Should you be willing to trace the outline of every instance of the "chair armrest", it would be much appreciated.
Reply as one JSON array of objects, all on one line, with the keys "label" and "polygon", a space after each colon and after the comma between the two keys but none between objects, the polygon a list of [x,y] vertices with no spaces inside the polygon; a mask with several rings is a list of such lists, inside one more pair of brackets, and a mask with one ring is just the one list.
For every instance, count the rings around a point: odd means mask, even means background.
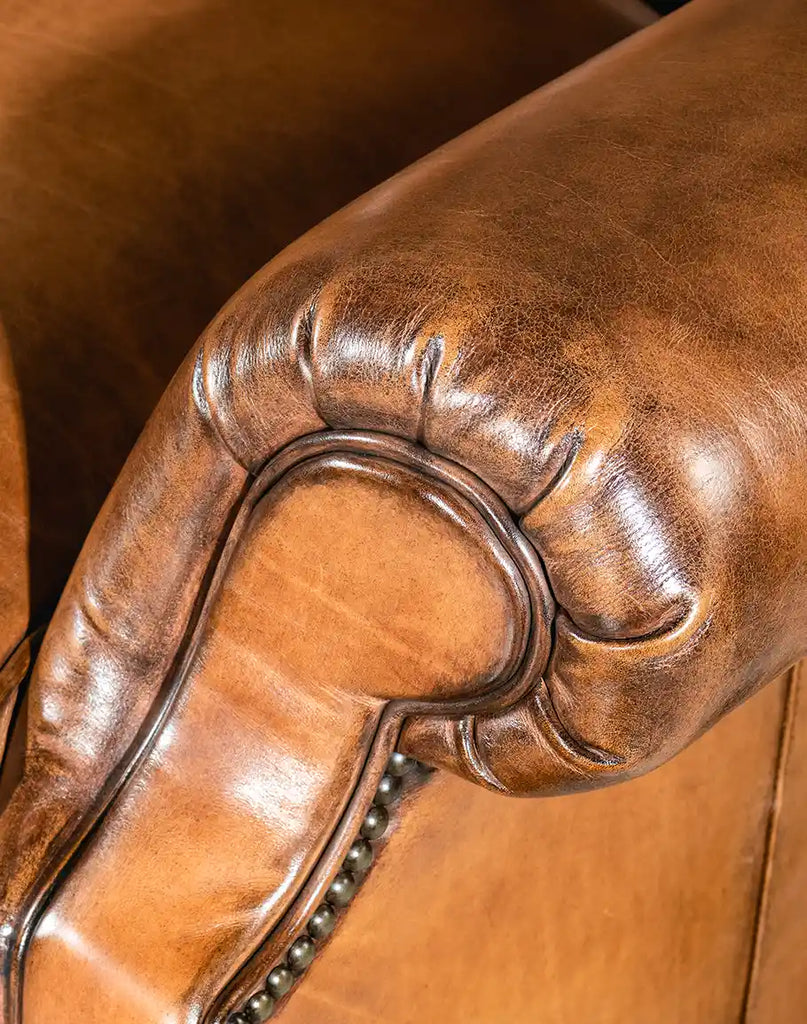
[{"label": "chair armrest", "polygon": [[90,811],[170,676],[208,573],[246,489],[270,458],[307,435],[346,430],[403,439],[453,463],[494,491],[539,557],[552,599],[532,608],[533,626],[553,639],[531,688],[494,712],[412,714],[401,738],[407,752],[509,794],[558,794],[628,778],[660,764],[805,652],[807,348],[805,133],[807,126],[807,15],[801,0],[698,0],[692,5],[478,127],[326,221],[262,270],[218,316],[177,373],[98,518],[51,625],[31,686],[28,769],[3,816],[0,844],[8,957],[16,955],[28,896]]}]

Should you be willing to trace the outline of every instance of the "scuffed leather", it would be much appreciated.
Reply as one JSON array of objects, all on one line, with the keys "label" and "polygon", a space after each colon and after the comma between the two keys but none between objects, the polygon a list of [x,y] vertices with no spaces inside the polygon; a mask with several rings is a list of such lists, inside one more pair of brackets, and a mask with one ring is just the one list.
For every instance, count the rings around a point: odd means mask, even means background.
[{"label": "scuffed leather", "polygon": [[496,717],[472,723],[479,763],[470,761],[453,722],[412,723],[406,745],[453,770],[516,794],[562,792],[625,778],[659,764],[805,652],[807,352],[807,188],[807,10],[799,0],[695,0],[694,4],[436,152],[303,237],[246,285],[212,324],[171,383],[97,521],[53,620],[32,684],[27,770],[6,811],[0,855],[6,913],[19,904],[59,833],[84,813],[110,766],[122,757],[172,662],[209,559],[244,483],[274,452],[301,435],[333,426],[379,430],[417,441],[475,472],[506,500],[543,559],[558,606],[553,654],[545,676],[561,744],[537,720],[533,697]]},{"label": "scuffed leather", "polygon": [[[512,108],[374,192],[303,239],[246,286],[206,334],[199,374],[217,431],[240,465],[254,470],[277,445],[322,423],[386,431],[410,437],[472,469],[507,500],[540,553],[560,609],[547,685],[564,734],[591,753],[588,759],[559,759],[546,741],[529,699],[503,716],[474,723],[479,756],[502,788],[519,793],[562,791],[644,771],[671,756],[710,724],[804,653],[807,536],[804,529],[807,366],[804,216],[807,212],[803,141],[807,120],[807,15],[800,3],[716,3],[706,0]],[[451,729],[441,731],[442,753],[423,737],[409,746],[473,776]]]}]

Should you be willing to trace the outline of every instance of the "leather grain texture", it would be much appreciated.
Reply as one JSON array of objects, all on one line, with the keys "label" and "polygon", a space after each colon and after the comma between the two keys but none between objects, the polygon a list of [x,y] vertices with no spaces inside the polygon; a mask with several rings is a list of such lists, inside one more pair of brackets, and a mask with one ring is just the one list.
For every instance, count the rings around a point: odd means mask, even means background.
[{"label": "leather grain texture", "polygon": [[807,9],[797,0],[700,0],[445,146],[312,230],[259,272],[216,317],[176,374],[99,515],[59,605],[32,680],[24,773],[3,815],[0,848],[5,969],[23,947],[29,898],[86,819],[106,780],[128,751],[171,673],[234,509],[267,460],[307,435],[332,430],[366,431],[411,442],[474,474],[506,503],[539,554],[557,606],[551,653],[540,681],[502,710],[409,716],[403,749],[496,791],[521,795],[564,794],[626,780],[662,764],[805,653],[807,352],[805,136],[807,125]]},{"label": "leather grain texture", "polygon": [[[774,787],[773,771],[782,717],[784,686],[776,682],[670,763],[650,775],[622,786],[569,798],[535,801],[507,801],[441,773],[404,809],[400,825],[343,924],[279,1019],[285,1024],[527,1024],[739,1024],[765,843],[765,824]],[[760,1014],[758,1024],[800,1024],[804,1017],[798,981],[780,990],[783,1005],[790,995],[790,1008],[780,1019]],[[790,969],[797,974],[802,962],[797,945],[789,950]],[[807,902],[803,891],[795,893],[793,923]]]},{"label": "leather grain texture", "polygon": [[435,147],[609,45],[654,16],[642,4],[592,0],[477,0],[471,5],[458,0],[293,0],[5,0],[0,11],[0,266],[0,314],[19,380],[27,437],[32,529],[30,568],[33,606],[39,617],[50,614],[94,518],[153,407],[194,339],[223,303],[263,263],[319,220]]},{"label": "leather grain texture", "polygon": [[[359,3],[327,13],[308,5],[184,2],[63,5],[47,0],[7,5],[0,23],[5,178],[0,306],[18,376],[28,439],[33,539],[28,562],[36,608],[48,608],[87,527],[133,440],[191,337],[253,268],[324,214],[516,97],[652,19],[642,4],[552,3],[535,8],[514,4],[397,3],[383,7]],[[108,769],[129,749],[168,672],[196,601],[203,575],[246,478],[240,469],[218,463],[215,433],[202,423],[173,448],[188,482],[205,492],[191,517],[179,508],[145,513],[166,545],[160,556],[140,549],[153,577],[137,579],[111,548],[108,583],[91,584],[52,636],[67,628],[69,650],[51,646],[38,671],[56,684],[32,682],[30,713],[20,734],[20,782],[2,819],[5,956],[15,944],[21,923],[8,909],[25,897],[31,877],[45,871],[103,788]],[[146,459],[143,495],[159,483],[160,467]],[[71,792],[78,777],[84,794],[76,805]],[[120,595],[108,605],[112,576]],[[92,695],[78,680],[93,677]],[[541,41],[527,50],[524,37]]]},{"label": "leather grain texture", "polygon": [[[237,543],[222,564],[177,694],[122,790],[38,923],[25,966],[24,1020],[66,1024],[182,1022],[197,1019],[278,922],[319,861],[346,812],[391,701],[467,703],[511,678],[524,653],[530,621],[524,584],[510,557],[474,508],[425,475],[379,459],[337,454],[309,459],[286,473],[252,508]],[[259,968],[259,979],[272,967],[271,959]],[[62,978],[71,978],[66,1001]]]},{"label": "leather grain texture", "polygon": [[[800,185],[805,16],[802,4],[780,0],[766,6],[705,0],[627,42],[437,152],[306,235],[252,280],[221,313],[179,371],[112,493],[63,600],[40,677],[63,693],[82,693],[93,641],[82,647],[83,668],[69,652],[87,589],[123,638],[116,671],[122,681],[136,656],[139,704],[115,707],[115,722],[136,723],[170,661],[216,537],[248,474],[294,438],[326,427],[361,427],[415,439],[476,472],[515,509],[540,553],[561,609],[547,684],[565,732],[591,755],[582,762],[554,756],[529,698],[505,715],[475,724],[487,781],[518,792],[560,791],[622,778],[658,764],[804,652],[804,414],[804,235],[790,229],[807,202]],[[448,767],[472,774],[449,727],[408,741]],[[150,599],[120,609],[122,577]],[[701,128],[683,131],[693,92],[698,96]],[[117,645],[104,634],[97,655],[108,659]],[[171,553],[156,573],[152,551]]]}]

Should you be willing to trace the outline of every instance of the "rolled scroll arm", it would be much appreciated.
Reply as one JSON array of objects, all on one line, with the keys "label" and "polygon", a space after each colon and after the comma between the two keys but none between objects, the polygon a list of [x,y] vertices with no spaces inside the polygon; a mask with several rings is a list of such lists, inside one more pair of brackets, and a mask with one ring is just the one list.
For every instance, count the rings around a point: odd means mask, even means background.
[{"label": "rolled scroll arm", "polygon": [[368,431],[406,440],[473,473],[504,502],[539,555],[558,610],[545,676],[504,710],[410,716],[402,742],[414,755],[509,793],[559,793],[618,780],[657,766],[806,651],[807,643],[807,471],[803,445],[807,430],[807,239],[795,226],[806,221],[807,15],[801,0],[696,0],[693,6],[491,120],[326,221],[259,273],[220,314],[182,366],[135,449],[90,536],[56,613],[32,681],[25,770],[0,822],[0,878],[8,1024],[19,1004],[19,964],[46,890],[121,782],[120,774],[182,653],[231,520],[265,463],[297,439],[331,429]]}]

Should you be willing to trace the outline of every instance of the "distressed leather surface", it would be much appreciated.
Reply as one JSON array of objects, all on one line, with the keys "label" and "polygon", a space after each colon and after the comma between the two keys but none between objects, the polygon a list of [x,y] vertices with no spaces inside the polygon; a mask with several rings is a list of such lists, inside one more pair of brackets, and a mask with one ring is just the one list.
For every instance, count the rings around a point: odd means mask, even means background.
[{"label": "distressed leather surface", "polygon": [[185,1024],[197,1020],[288,909],[290,902],[322,858],[344,815],[393,699],[450,702],[482,695],[521,661],[528,625],[526,597],[511,561],[479,514],[448,487],[388,461],[334,455],[306,461],[282,477],[253,508],[212,602],[176,700],[158,734],[68,876],[45,908],[26,958],[23,1021],[59,1024]]},{"label": "distressed leather surface", "polygon": [[382,5],[370,0],[5,0],[0,15],[0,312],[18,379],[27,438],[32,543],[29,561],[32,605],[39,618],[50,615],[94,518],[159,397],[192,343],[223,302],[262,264],[318,221],[412,161],[629,33],[653,15],[639,0],[542,0],[537,4],[511,0],[395,0]]},{"label": "distressed leather surface", "polygon": [[473,722],[478,757],[468,761],[453,720],[411,722],[406,749],[494,788],[524,795],[565,792],[631,777],[659,764],[805,652],[805,320],[805,154],[807,16],[797,0],[698,0],[693,6],[501,114],[374,191],[293,245],[241,290],[212,324],[173,380],[103,509],[61,601],[34,677],[27,770],[6,811],[1,861],[7,924],[61,829],[70,829],[129,742],[170,667],[211,554],[246,480],[277,450],[299,436],[330,427],[357,427],[409,438],[475,472],[505,499],[542,557],[559,608],[545,686],[558,718],[549,724],[533,693],[504,713]]},{"label": "distressed leather surface", "polygon": [[[31,498],[25,510],[17,472],[2,484],[8,525],[0,539],[15,548],[3,584],[17,578],[17,539],[32,533],[26,568],[37,616],[48,614],[93,518],[153,405],[195,336],[227,297],[260,263],[322,217],[417,157],[654,18],[639,0],[458,5],[452,0],[341,4],[126,0],[116,3],[10,0],[0,16],[0,133],[3,139],[0,250],[0,312],[18,387],[10,395],[25,419],[26,455],[17,443],[18,413],[2,456],[27,464]],[[155,559],[179,587],[176,623],[163,630],[147,613],[137,636],[127,630],[141,615],[131,602],[136,582],[112,569],[121,588],[119,611],[97,604],[90,585],[77,617],[68,612],[71,651],[47,668],[31,692],[31,717],[18,729],[15,765],[6,765],[0,797],[3,808],[21,772],[22,784],[2,820],[6,922],[16,929],[20,895],[30,888],[15,875],[23,863],[31,881],[82,814],[72,798],[78,783],[85,808],[143,719],[193,601],[199,577],[166,535],[167,557]],[[210,526],[187,531],[209,552],[237,487],[217,496],[218,469],[206,485],[212,504]],[[127,693],[123,678],[142,657],[148,679]],[[206,472],[200,464],[187,467],[189,481]],[[96,680],[91,694],[80,681],[88,675]],[[8,721],[12,703],[4,702],[2,724]]]},{"label": "distressed leather surface", "polygon": [[[782,0],[766,6],[705,0],[508,110],[383,186],[296,243],[245,286],[214,322],[171,383],[95,527],[57,615],[39,675],[58,691],[120,724],[136,721],[168,664],[214,540],[248,473],[295,437],[328,427],[362,427],[411,438],[473,470],[506,499],[540,553],[561,611],[547,684],[563,727],[592,754],[585,763],[557,760],[534,729],[529,699],[506,716],[476,723],[480,752],[504,787],[520,792],[559,791],[623,777],[657,764],[804,652],[805,531],[804,527],[805,314],[803,213],[804,21],[803,5]],[[111,706],[85,689],[85,663],[97,653],[123,681],[137,659],[139,684]],[[412,732],[409,745],[462,772],[449,732]],[[72,653],[89,600],[103,612],[105,628]],[[698,99],[698,125],[686,120],[694,96]]]}]

